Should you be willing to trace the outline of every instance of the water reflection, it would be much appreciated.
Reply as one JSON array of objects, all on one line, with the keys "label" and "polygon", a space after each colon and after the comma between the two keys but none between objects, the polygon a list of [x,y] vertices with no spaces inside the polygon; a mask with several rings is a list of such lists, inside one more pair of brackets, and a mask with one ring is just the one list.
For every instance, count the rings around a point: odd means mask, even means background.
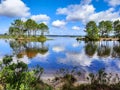
[{"label": "water reflection", "polygon": [[86,55],[87,55],[91,57],[94,55],[96,51],[98,46],[96,42],[90,41],[92,42],[87,42],[85,45],[85,51]]},{"label": "water reflection", "polygon": [[120,58],[120,42],[114,42],[113,50],[112,55],[112,57],[116,58]]},{"label": "water reflection", "polygon": [[14,59],[18,59],[23,61],[27,63],[29,67],[34,66],[38,64],[45,69],[45,71],[44,75],[47,76],[44,78],[48,77],[48,73],[50,78],[56,71],[57,70],[61,68],[69,68],[77,66],[78,67],[82,70],[88,72],[94,71],[98,71],[101,68],[106,68],[106,70],[116,72],[120,72],[120,42],[116,41],[110,41],[92,42],[76,41],[75,38],[69,38],[65,37],[63,38],[57,37],[59,38],[54,37],[53,40],[49,40],[45,42],[21,41],[10,40],[6,42],[5,40],[0,40],[0,58],[7,54],[11,54],[14,55]]},{"label": "water reflection", "polygon": [[37,54],[40,54],[45,55],[48,51],[48,46],[46,46],[45,47],[44,42],[30,42],[20,41],[16,41],[12,40],[11,42],[10,40],[10,46],[13,50],[13,54],[16,54],[17,58],[22,58],[26,55],[29,59],[31,59],[37,56]]},{"label": "water reflection", "polygon": [[120,42],[118,41],[111,42],[113,41],[109,42],[110,41],[102,41],[100,42],[86,42],[85,45],[85,50],[84,50],[86,55],[90,56],[88,57],[93,57],[97,52],[97,56],[101,58],[103,58],[101,57],[105,58],[111,57],[118,58],[120,57]]},{"label": "water reflection", "polygon": [[99,41],[99,46],[97,51],[97,55],[100,57],[106,57],[110,56],[111,50],[111,46],[110,48],[109,42],[102,42],[100,43]]},{"label": "water reflection", "polygon": [[59,52],[63,52],[65,49],[63,46],[57,45],[53,47],[52,50],[57,53]]}]

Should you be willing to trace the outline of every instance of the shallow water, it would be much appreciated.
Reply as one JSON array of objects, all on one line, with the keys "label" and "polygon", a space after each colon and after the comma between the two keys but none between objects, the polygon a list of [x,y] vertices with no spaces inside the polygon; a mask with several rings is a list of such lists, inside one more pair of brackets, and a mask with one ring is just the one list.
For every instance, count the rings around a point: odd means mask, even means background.
[{"label": "shallow water", "polygon": [[14,62],[17,62],[17,60],[20,60],[28,64],[29,68],[31,68],[37,65],[39,65],[44,68],[45,71],[43,75],[46,77],[51,77],[55,75],[56,71],[62,68],[69,69],[76,67],[82,72],[88,73],[91,72],[96,72],[100,69],[104,67],[107,72],[118,73],[120,73],[120,42],[116,41],[108,41],[96,42],[92,42],[76,41],[76,39],[75,38],[67,37],[48,37],[54,39],[44,42],[28,42],[11,40],[7,40],[1,39],[0,42],[0,61],[6,55],[13,55]]}]

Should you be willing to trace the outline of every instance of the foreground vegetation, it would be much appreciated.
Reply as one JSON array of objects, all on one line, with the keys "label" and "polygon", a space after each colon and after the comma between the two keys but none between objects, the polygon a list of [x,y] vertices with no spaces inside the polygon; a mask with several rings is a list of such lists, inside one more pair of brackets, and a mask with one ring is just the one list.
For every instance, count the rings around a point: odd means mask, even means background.
[{"label": "foreground vegetation", "polygon": [[79,84],[76,85],[75,83],[79,80],[75,77],[77,76],[79,77],[83,74],[78,71],[76,73],[76,69],[75,68],[70,71],[65,69],[61,69],[60,71],[60,75],[63,75],[61,76],[58,75],[55,79],[56,81],[61,82],[62,82],[62,87],[58,89],[63,90],[120,90],[120,78],[118,74],[107,73],[106,74],[105,69],[101,69],[96,73],[92,73],[88,74],[88,77],[86,77],[87,83]]},{"label": "foreground vegetation", "polygon": [[[37,66],[31,69],[28,68],[27,64],[24,63],[24,62],[17,60],[17,62],[14,62],[12,58],[12,56],[5,56],[1,62],[0,65],[1,70],[0,71],[0,90],[120,90],[120,79],[119,74],[106,73],[105,70],[106,69],[101,69],[96,73],[91,73],[86,77],[87,83],[80,84],[80,83],[76,85],[75,83],[79,81],[78,77],[79,77],[84,74],[80,72],[80,70],[76,67],[70,70],[68,69],[61,69],[56,72],[56,75],[54,80],[51,81],[55,83],[53,83],[49,85],[44,83],[45,82],[41,80],[41,76],[44,71],[45,70],[41,67],[37,65]],[[61,85],[55,85],[56,82]]]},{"label": "foreground vegetation", "polygon": [[16,64],[15,62],[13,62],[12,56],[5,56],[3,59],[3,60],[0,65],[1,70],[0,71],[0,90],[52,90],[49,88],[52,88],[48,85],[43,83],[40,78],[42,74],[44,71],[44,69],[39,66],[36,66],[38,67],[31,69],[33,70],[29,70],[27,64],[24,63],[24,62],[17,60]]},{"label": "foreground vegetation", "polygon": [[43,83],[40,79],[41,76],[44,71],[44,69],[38,66],[37,67],[32,69],[33,70],[29,70],[27,64],[24,63],[24,62],[17,60],[17,62],[13,62],[12,56],[5,56],[3,59],[3,60],[0,65],[1,70],[0,73],[0,90],[45,90],[43,89],[48,90],[46,89],[50,90],[51,87],[48,85]]}]

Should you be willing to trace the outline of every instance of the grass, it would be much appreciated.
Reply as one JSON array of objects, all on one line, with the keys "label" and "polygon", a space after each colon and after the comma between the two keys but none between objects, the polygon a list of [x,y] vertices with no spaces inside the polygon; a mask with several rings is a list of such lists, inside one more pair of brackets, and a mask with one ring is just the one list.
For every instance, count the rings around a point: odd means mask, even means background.
[{"label": "grass", "polygon": [[[118,74],[106,73],[104,68],[102,69],[101,69],[96,73],[89,73],[87,77],[86,76],[86,81],[87,79],[88,83],[79,84],[75,85],[75,82],[79,81],[74,74],[76,74],[74,73],[76,72],[72,73],[68,71],[66,72],[64,69],[64,73],[67,73],[62,75],[64,76],[57,77],[56,81],[57,80],[58,81],[62,81],[63,84],[59,90],[120,90],[120,78]],[[56,90],[59,88],[54,89]],[[59,76],[58,74],[57,76]]]},{"label": "grass", "polygon": [[120,39],[120,38],[112,37],[105,37],[107,38],[101,37],[97,39],[90,39],[87,37],[77,37],[76,40],[80,40],[91,41],[119,41]]},{"label": "grass", "polygon": [[53,39],[49,39],[45,36],[18,36],[4,35],[0,35],[0,39],[10,39],[21,40],[30,41],[28,40],[33,41],[35,41],[44,42],[48,40],[52,40]]}]

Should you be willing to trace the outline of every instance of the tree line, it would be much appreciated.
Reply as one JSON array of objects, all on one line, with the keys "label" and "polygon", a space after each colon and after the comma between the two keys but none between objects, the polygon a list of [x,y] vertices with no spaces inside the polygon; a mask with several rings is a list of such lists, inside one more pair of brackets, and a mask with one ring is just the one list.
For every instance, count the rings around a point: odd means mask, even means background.
[{"label": "tree line", "polygon": [[47,30],[49,29],[47,25],[43,23],[38,24],[37,22],[31,19],[29,19],[26,21],[25,22],[19,19],[15,20],[14,20],[13,24],[12,22],[11,25],[9,28],[9,35],[20,36],[24,36],[25,35],[30,36],[34,36],[39,35],[44,36],[44,33],[49,31]]},{"label": "tree line", "polygon": [[120,20],[117,20],[113,22],[111,21],[103,21],[99,22],[98,26],[95,21],[89,21],[86,25],[86,30],[85,31],[87,35],[85,36],[90,40],[99,40],[100,38],[104,38],[105,36],[105,38],[109,37],[111,32],[112,32],[114,37],[116,38],[120,38]]}]

